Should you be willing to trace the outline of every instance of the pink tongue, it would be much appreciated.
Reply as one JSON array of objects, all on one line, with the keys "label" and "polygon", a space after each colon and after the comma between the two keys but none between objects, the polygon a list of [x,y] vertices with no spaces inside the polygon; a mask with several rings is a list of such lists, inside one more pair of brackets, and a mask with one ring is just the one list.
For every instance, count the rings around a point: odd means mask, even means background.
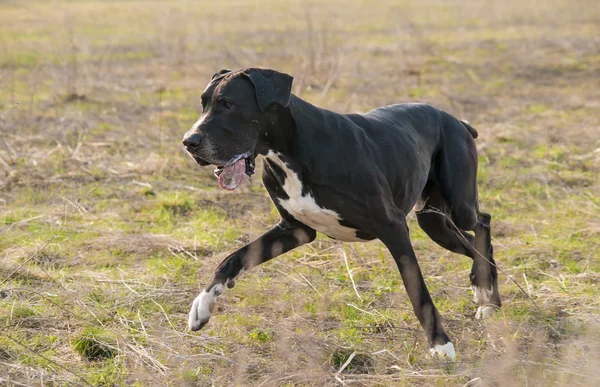
[{"label": "pink tongue", "polygon": [[223,168],[222,172],[218,178],[219,186],[224,189],[229,190],[234,190],[241,184],[243,177],[245,173],[245,159],[243,158],[238,161],[234,163]]}]

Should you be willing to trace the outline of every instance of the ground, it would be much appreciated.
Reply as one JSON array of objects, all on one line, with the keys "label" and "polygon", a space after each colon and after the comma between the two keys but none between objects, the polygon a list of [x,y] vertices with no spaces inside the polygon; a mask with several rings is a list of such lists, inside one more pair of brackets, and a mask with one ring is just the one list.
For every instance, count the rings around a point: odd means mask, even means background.
[{"label": "ground", "polygon": [[[0,385],[274,385],[350,385],[354,386],[409,385],[598,385],[600,378],[600,5],[596,0],[531,2],[519,1],[245,1],[90,1],[0,2]],[[222,258],[278,221],[257,174],[233,194],[219,190],[210,167],[200,168],[182,151],[181,136],[198,117],[200,94],[210,77],[222,68],[271,67],[294,75],[294,93],[317,105],[341,112],[364,112],[381,105],[409,101],[429,102],[471,123],[478,129],[480,209],[493,215],[492,228],[503,308],[491,321],[474,320],[476,307],[469,286],[470,259],[443,250],[427,238],[410,215],[411,236],[427,283],[457,349],[457,363],[429,358],[425,337],[411,309],[393,259],[380,242],[341,243],[320,235],[317,241],[245,273],[220,299],[210,323],[198,334],[186,331],[188,307]]]}]

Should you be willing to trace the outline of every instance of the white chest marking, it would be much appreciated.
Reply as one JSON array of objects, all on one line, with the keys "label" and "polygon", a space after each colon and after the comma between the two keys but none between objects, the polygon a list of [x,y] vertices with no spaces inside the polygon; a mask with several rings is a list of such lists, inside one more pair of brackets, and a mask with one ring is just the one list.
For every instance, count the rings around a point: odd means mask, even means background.
[{"label": "white chest marking", "polygon": [[279,199],[279,204],[296,219],[314,229],[332,238],[344,241],[365,241],[356,236],[357,230],[340,225],[340,216],[334,211],[319,206],[310,192],[302,196],[302,183],[295,172],[289,168],[279,157],[277,153],[270,151],[266,157],[277,165],[285,172],[286,176],[283,187],[289,199],[285,200]]}]

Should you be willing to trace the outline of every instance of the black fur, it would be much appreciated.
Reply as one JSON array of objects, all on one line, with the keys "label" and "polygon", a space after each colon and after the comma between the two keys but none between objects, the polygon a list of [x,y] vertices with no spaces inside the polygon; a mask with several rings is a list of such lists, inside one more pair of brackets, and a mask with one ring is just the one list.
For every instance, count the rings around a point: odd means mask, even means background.
[{"label": "black fur", "polygon": [[[368,240],[378,238],[387,246],[398,266],[411,303],[431,345],[444,344],[449,341],[426,286],[410,241],[406,217],[418,201],[425,204],[417,215],[419,224],[436,243],[451,251],[474,259],[471,282],[478,287],[492,290],[491,303],[500,307],[500,300],[490,238],[490,215],[479,212],[476,179],[477,170],[476,131],[468,122],[462,122],[445,112],[427,104],[399,104],[378,108],[365,114],[340,114],[319,108],[291,94],[292,77],[272,70],[248,69],[236,72],[224,71],[210,83],[203,95],[204,105],[203,119],[186,134],[184,143],[197,162],[220,165],[238,154],[249,152],[252,158],[272,152],[277,152],[287,167],[296,173],[302,183],[303,195],[312,195],[319,206],[339,214],[341,225],[354,229],[359,239]],[[287,174],[277,164],[266,159],[263,177],[264,185],[281,215],[281,223],[249,245],[228,256],[219,267],[208,289],[217,284],[223,284],[235,277],[242,268],[246,269],[315,239],[315,230],[296,219],[282,207],[279,201],[290,199],[283,188]],[[224,99],[231,102],[235,108],[224,111],[219,101]],[[253,247],[258,253],[248,254]],[[274,250],[273,243],[281,243]]]}]

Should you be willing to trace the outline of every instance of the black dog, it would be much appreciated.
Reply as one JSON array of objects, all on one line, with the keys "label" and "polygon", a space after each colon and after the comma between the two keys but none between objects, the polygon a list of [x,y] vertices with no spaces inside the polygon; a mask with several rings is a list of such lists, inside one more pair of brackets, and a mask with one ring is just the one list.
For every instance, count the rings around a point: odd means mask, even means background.
[{"label": "black dog", "polygon": [[477,156],[474,140],[478,133],[465,121],[460,121],[447,113],[426,104],[400,104],[378,108],[366,114],[339,114],[316,107],[291,94],[292,76],[274,71],[253,68],[239,71],[223,70],[214,75],[202,95],[202,116],[184,136],[183,145],[199,165],[216,165],[215,173],[222,188],[232,190],[239,186],[244,176],[254,173],[254,160],[259,153],[264,156],[263,182],[281,217],[280,223],[256,240],[230,255],[219,265],[211,282],[194,301],[189,317],[189,329],[198,330],[208,322],[216,297],[222,293],[224,286],[233,287],[235,278],[242,272],[315,239],[317,231],[342,241],[366,241],[378,238],[386,245],[396,262],[415,313],[426,333],[432,352],[455,359],[454,347],[442,326],[441,318],[430,297],[409,238],[406,216],[418,202],[417,218],[420,226],[439,246],[474,259],[470,279],[478,308],[477,317],[490,315],[500,304],[490,233],[490,215],[479,211],[476,182]]}]

